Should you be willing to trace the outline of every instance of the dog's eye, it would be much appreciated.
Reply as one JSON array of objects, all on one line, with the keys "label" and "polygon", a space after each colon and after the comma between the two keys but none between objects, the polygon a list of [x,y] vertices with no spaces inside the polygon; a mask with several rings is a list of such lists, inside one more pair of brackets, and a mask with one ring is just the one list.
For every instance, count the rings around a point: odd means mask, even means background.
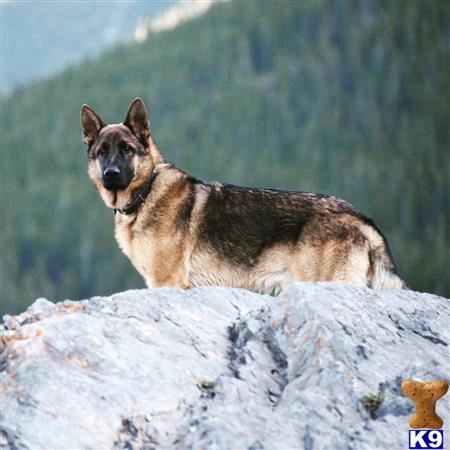
[{"label": "dog's eye", "polygon": [[104,147],[100,147],[102,148],[99,148],[97,154],[100,156],[105,156],[107,152],[107,151]]},{"label": "dog's eye", "polygon": [[123,150],[125,153],[129,153],[133,151],[133,148],[128,144],[126,144],[123,149]]}]

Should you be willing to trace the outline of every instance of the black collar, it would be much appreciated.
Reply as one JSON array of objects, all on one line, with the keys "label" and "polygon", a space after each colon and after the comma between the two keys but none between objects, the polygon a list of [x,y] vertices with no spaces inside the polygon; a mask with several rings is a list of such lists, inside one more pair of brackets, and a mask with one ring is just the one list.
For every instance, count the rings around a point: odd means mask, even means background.
[{"label": "black collar", "polygon": [[150,176],[139,191],[137,195],[134,200],[129,203],[126,207],[114,209],[114,214],[118,212],[121,214],[128,215],[135,213],[148,196],[151,190],[154,181],[158,172],[154,168]]}]

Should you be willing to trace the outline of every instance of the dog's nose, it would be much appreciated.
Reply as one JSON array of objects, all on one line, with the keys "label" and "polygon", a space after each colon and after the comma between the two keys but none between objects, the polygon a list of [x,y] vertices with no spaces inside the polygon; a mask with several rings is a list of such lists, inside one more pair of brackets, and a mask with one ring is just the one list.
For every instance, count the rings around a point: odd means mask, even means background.
[{"label": "dog's nose", "polygon": [[107,178],[114,178],[119,176],[120,174],[120,169],[116,166],[108,166],[104,171],[103,175]]}]

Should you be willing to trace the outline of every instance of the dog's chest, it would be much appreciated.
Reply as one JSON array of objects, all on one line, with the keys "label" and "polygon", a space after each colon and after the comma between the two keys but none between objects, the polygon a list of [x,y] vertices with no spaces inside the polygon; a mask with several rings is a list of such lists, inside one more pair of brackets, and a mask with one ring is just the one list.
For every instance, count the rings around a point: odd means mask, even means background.
[{"label": "dog's chest", "polygon": [[152,270],[153,250],[155,247],[154,243],[157,238],[149,231],[145,233],[133,231],[132,222],[132,218],[126,216],[122,216],[116,221],[115,230],[115,236],[119,246],[124,253],[130,260],[138,272],[147,280],[151,277]]}]

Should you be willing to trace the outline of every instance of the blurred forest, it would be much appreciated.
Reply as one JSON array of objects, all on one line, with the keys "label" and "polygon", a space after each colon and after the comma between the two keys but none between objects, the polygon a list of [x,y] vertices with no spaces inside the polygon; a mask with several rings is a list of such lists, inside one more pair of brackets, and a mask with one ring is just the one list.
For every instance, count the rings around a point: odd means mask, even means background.
[{"label": "blurred forest", "polygon": [[121,46],[50,79],[29,85],[3,100],[2,167],[3,186],[2,241],[2,312],[17,313],[41,295],[54,300],[109,294],[126,289],[144,287],[144,283],[120,251],[113,237],[113,213],[105,207],[86,175],[86,157],[79,124],[80,104],[89,103],[109,122],[120,122],[131,100],[139,94],[147,103],[156,141],[168,159],[197,177],[249,186],[272,187],[325,192],[343,197],[376,221],[389,240],[402,277],[413,289],[450,296],[450,188],[449,109],[450,81],[450,10],[447,0],[402,1],[355,0],[351,1],[325,1],[233,2],[214,6],[206,15],[167,32],[151,35],[145,43]]}]

